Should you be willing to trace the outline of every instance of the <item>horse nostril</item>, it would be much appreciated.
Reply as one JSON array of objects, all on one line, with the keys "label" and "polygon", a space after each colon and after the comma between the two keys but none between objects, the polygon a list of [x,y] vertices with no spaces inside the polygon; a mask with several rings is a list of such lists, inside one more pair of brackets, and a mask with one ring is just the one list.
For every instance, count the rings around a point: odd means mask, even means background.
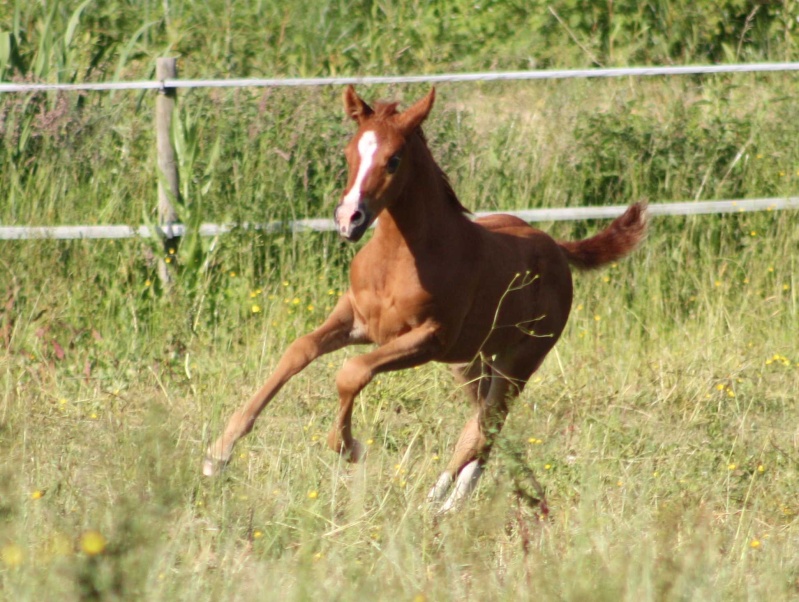
[{"label": "horse nostril", "polygon": [[350,222],[352,226],[360,226],[364,222],[365,218],[365,214],[360,210],[356,210],[352,215]]}]

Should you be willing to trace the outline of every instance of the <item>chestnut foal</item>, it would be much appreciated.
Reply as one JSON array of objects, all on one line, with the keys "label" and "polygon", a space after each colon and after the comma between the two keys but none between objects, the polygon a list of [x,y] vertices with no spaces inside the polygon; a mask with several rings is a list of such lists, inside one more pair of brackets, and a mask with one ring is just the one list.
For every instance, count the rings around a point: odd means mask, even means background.
[{"label": "chestnut foal", "polygon": [[470,221],[443,171],[433,159],[420,126],[434,105],[435,89],[401,113],[395,103],[377,103],[373,109],[349,86],[344,93],[345,112],[358,124],[357,132],[344,151],[349,167],[348,186],[334,214],[340,236],[356,243],[376,220],[375,234],[351,261],[350,287],[324,323],[316,330],[295,340],[284,353],[272,375],[251,399],[232,415],[222,435],[208,448],[203,474],[214,475],[230,460],[234,443],[252,429],[254,421],[285,383],[317,357],[348,345],[369,343],[377,345],[371,352],[348,359],[336,377],[340,408],[328,437],[329,446],[349,461],[358,462],[364,456],[364,446],[353,437],[351,423],[354,398],[377,374],[437,361],[449,363],[474,404],[474,413],[459,437],[451,460],[429,494],[430,501],[443,502],[455,481],[455,488],[439,510],[448,511],[473,491],[495,439],[505,421],[511,400],[518,395],[561,335],[570,312],[573,290],[569,263],[584,269],[595,268],[629,254],[643,238],[646,230],[645,205],[635,204],[596,236],[577,242],[559,242],[515,217],[499,214]]}]

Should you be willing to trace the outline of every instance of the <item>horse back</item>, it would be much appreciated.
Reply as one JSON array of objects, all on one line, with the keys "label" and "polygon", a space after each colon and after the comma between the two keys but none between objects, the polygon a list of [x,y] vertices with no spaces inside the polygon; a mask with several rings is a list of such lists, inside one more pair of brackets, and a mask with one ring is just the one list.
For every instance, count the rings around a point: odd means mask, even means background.
[{"label": "horse back", "polygon": [[532,227],[526,222],[518,217],[506,214],[494,214],[477,218],[475,222],[491,232],[500,232],[524,236],[533,233],[540,233],[541,231]]}]

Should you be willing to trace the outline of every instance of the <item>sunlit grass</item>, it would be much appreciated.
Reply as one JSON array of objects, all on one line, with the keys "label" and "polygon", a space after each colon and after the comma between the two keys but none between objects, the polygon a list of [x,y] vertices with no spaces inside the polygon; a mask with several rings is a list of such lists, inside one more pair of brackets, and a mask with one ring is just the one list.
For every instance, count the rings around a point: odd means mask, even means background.
[{"label": "sunlit grass", "polygon": [[[238,449],[226,475],[212,482],[199,478],[201,450],[231,411],[261,383],[292,336],[317,324],[321,315],[306,309],[338,297],[343,275],[317,273],[311,265],[255,280],[224,271],[220,282],[231,288],[224,320],[192,330],[179,317],[192,300],[173,296],[176,307],[154,297],[152,313],[117,337],[118,322],[131,312],[102,310],[90,318],[79,308],[93,297],[97,285],[72,290],[73,300],[65,304],[68,281],[54,280],[16,314],[12,348],[4,354],[1,407],[3,451],[2,511],[10,518],[0,530],[4,588],[21,594],[64,588],[77,598],[85,586],[109,593],[117,586],[152,600],[228,591],[243,596],[305,596],[312,581],[317,595],[375,596],[388,590],[405,597],[509,596],[533,578],[538,591],[568,598],[591,594],[595,599],[656,598],[668,591],[726,597],[746,586],[782,599],[789,596],[797,512],[795,450],[796,314],[792,280],[794,271],[780,257],[795,240],[791,215],[741,216],[727,226],[719,250],[688,246],[683,231],[660,230],[656,219],[646,245],[632,258],[600,272],[576,275],[576,305],[564,338],[514,407],[499,449],[473,502],[458,516],[435,521],[425,509],[425,495],[442,468],[469,410],[443,368],[429,365],[411,373],[381,375],[358,399],[355,415],[356,434],[370,449],[362,467],[343,465],[324,443],[335,406],[333,375],[351,349],[323,358],[289,384]],[[544,522],[514,494],[514,451],[546,488],[550,513]],[[738,245],[735,232],[756,228],[770,244],[732,261],[725,245]],[[139,286],[107,290],[105,302],[114,305]],[[88,248],[72,257],[88,269],[98,261]],[[686,219],[687,230],[701,231],[713,218]],[[705,274],[679,267],[684,260],[703,267]],[[21,248],[45,261],[33,244]],[[25,292],[33,275],[18,276]]]}]

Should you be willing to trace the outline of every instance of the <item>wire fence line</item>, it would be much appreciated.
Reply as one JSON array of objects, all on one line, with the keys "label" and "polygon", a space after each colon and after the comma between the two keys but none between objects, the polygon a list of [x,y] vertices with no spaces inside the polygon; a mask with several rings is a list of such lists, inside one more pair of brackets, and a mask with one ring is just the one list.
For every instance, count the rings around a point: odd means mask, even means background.
[{"label": "wire fence line", "polygon": [[[0,83],[0,93],[24,93],[56,91],[173,90],[179,88],[288,87],[330,86],[352,84],[356,85],[475,82],[659,76],[742,73],[799,72],[799,62],[769,63],[556,70],[542,70],[435,74],[429,75],[297,78],[210,79],[188,80],[173,78],[126,82],[40,83]],[[56,226],[0,226],[0,240],[51,239],[117,239],[158,236],[162,240],[186,235],[188,229],[182,224],[157,226],[98,225]],[[650,215],[691,215],[789,209],[799,209],[799,197],[771,198],[651,204],[649,208]],[[272,222],[264,224],[202,224],[198,232],[203,236],[216,236],[240,229],[270,232],[287,231],[333,231],[336,227],[331,219],[305,219],[291,222]],[[506,212],[531,222],[612,218],[622,213],[626,206],[588,207],[533,209]],[[476,213],[478,217],[488,213]]]},{"label": "wire fence line", "polygon": [[[115,225],[41,226],[26,227],[16,226],[0,226],[0,240],[54,239],[59,240],[82,239],[93,239],[162,238],[185,236],[188,230],[183,224],[174,224],[168,227]],[[799,209],[799,197],[661,203],[648,205],[648,211],[651,216],[677,216]],[[627,206],[623,205],[563,208],[548,208],[495,212],[476,212],[475,218],[498,213],[514,215],[528,222],[564,221],[614,218],[623,213]],[[273,233],[284,231],[301,232],[314,231],[318,232],[335,231],[336,227],[332,219],[317,218],[287,222],[277,221],[261,224],[220,224],[204,223],[199,228],[199,234],[206,237],[224,235],[235,230],[258,231]]]},{"label": "wire fence line", "polygon": [[364,85],[418,83],[441,83],[507,81],[588,78],[600,78],[741,73],[792,72],[799,71],[799,62],[774,63],[730,64],[589,69],[509,71],[396,76],[356,76],[301,78],[195,79],[173,79],[120,82],[44,83],[0,83],[0,93],[16,93],[52,91],[160,90],[182,88],[278,87],[300,87],[346,85]]}]

